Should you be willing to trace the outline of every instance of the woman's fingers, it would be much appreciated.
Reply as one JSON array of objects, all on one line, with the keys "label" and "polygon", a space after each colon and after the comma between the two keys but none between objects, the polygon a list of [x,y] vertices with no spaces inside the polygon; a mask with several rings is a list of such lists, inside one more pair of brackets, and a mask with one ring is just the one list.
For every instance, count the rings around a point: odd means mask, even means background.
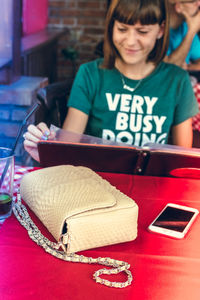
[{"label": "woman's fingers", "polygon": [[50,134],[50,130],[49,129],[45,123],[42,122],[40,123],[36,126],[43,134],[48,134],[46,133]]},{"label": "woman's fingers", "polygon": [[41,138],[39,138],[27,131],[23,136],[26,141],[32,141],[34,143],[38,143],[40,139]]},{"label": "woman's fingers", "polygon": [[37,148],[37,143],[34,142],[29,140],[25,139],[24,144],[25,149],[28,147],[33,148]]},{"label": "woman's fingers", "polygon": [[36,160],[39,161],[39,156],[38,152],[37,145],[40,140],[46,140],[48,139],[50,135],[50,131],[46,124],[44,123],[39,123],[37,126],[33,125],[32,124],[28,126],[27,131],[28,132],[25,132],[23,136],[24,138],[24,147],[27,152]]},{"label": "woman's fingers", "polygon": [[28,126],[27,131],[24,135],[25,138],[33,141],[38,142],[38,140],[45,139],[47,139],[43,137],[48,137],[50,135],[50,131],[46,124],[44,123],[40,123],[36,126],[32,124]]},{"label": "woman's fingers", "polygon": [[41,138],[43,134],[43,132],[36,126],[31,124],[31,125],[28,126],[27,131],[29,133],[39,139],[41,139]]}]

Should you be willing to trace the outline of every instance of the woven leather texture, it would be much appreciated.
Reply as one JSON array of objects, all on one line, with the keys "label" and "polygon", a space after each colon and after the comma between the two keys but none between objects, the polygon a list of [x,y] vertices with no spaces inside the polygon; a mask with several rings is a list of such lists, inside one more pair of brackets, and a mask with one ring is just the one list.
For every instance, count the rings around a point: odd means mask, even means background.
[{"label": "woven leather texture", "polygon": [[137,227],[138,207],[134,201],[122,193],[101,177],[89,168],[83,167],[75,167],[68,164],[63,166],[59,166],[41,169],[25,175],[21,182],[20,191],[23,199],[56,239],[59,240],[65,223],[67,224],[67,233],[64,237],[64,243],[67,244],[67,252],[70,253],[92,248],[128,241],[135,239],[137,235]]}]

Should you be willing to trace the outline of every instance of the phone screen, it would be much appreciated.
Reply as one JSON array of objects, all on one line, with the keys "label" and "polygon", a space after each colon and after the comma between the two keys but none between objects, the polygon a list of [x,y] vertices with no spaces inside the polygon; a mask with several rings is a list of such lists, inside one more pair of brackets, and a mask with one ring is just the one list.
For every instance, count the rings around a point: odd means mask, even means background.
[{"label": "phone screen", "polygon": [[175,231],[182,232],[183,232],[189,222],[195,213],[195,212],[184,210],[177,208],[168,206],[153,223],[152,225],[158,227],[160,227]]}]

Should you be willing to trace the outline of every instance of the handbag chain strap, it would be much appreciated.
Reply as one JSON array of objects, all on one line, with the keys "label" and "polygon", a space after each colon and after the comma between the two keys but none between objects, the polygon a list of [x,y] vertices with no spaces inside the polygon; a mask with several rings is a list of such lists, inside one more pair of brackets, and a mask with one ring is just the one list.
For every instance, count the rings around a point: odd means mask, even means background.
[{"label": "handbag chain strap", "polygon": [[[133,279],[131,271],[129,270],[130,266],[127,262],[117,260],[109,258],[110,257],[105,258],[99,257],[98,258],[86,257],[82,255],[78,255],[73,253],[68,254],[64,251],[59,250],[60,248],[65,249],[65,245],[62,244],[62,241],[56,243],[49,240],[45,237],[34,223],[30,217],[26,207],[22,204],[21,200],[21,196],[19,192],[17,194],[17,201],[13,205],[13,211],[15,215],[18,220],[24,227],[27,231],[30,238],[36,243],[40,246],[43,247],[46,252],[60,259],[70,262],[76,262],[92,264],[98,264],[106,266],[113,267],[109,269],[106,268],[96,271],[93,275],[94,280],[98,283],[111,287],[120,288],[124,288],[130,285]],[[105,274],[117,274],[121,272],[125,272],[127,275],[127,281],[123,282],[115,282],[100,278],[100,275]]]}]

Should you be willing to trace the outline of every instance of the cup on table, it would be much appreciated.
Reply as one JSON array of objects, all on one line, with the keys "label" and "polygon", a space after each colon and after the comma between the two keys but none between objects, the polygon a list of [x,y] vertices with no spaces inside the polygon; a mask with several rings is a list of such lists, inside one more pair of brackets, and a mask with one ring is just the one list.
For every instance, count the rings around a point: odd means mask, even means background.
[{"label": "cup on table", "polygon": [[7,148],[0,147],[0,221],[1,221],[7,218],[11,215],[12,211],[13,191],[14,171],[14,155],[11,155],[11,149]]}]

